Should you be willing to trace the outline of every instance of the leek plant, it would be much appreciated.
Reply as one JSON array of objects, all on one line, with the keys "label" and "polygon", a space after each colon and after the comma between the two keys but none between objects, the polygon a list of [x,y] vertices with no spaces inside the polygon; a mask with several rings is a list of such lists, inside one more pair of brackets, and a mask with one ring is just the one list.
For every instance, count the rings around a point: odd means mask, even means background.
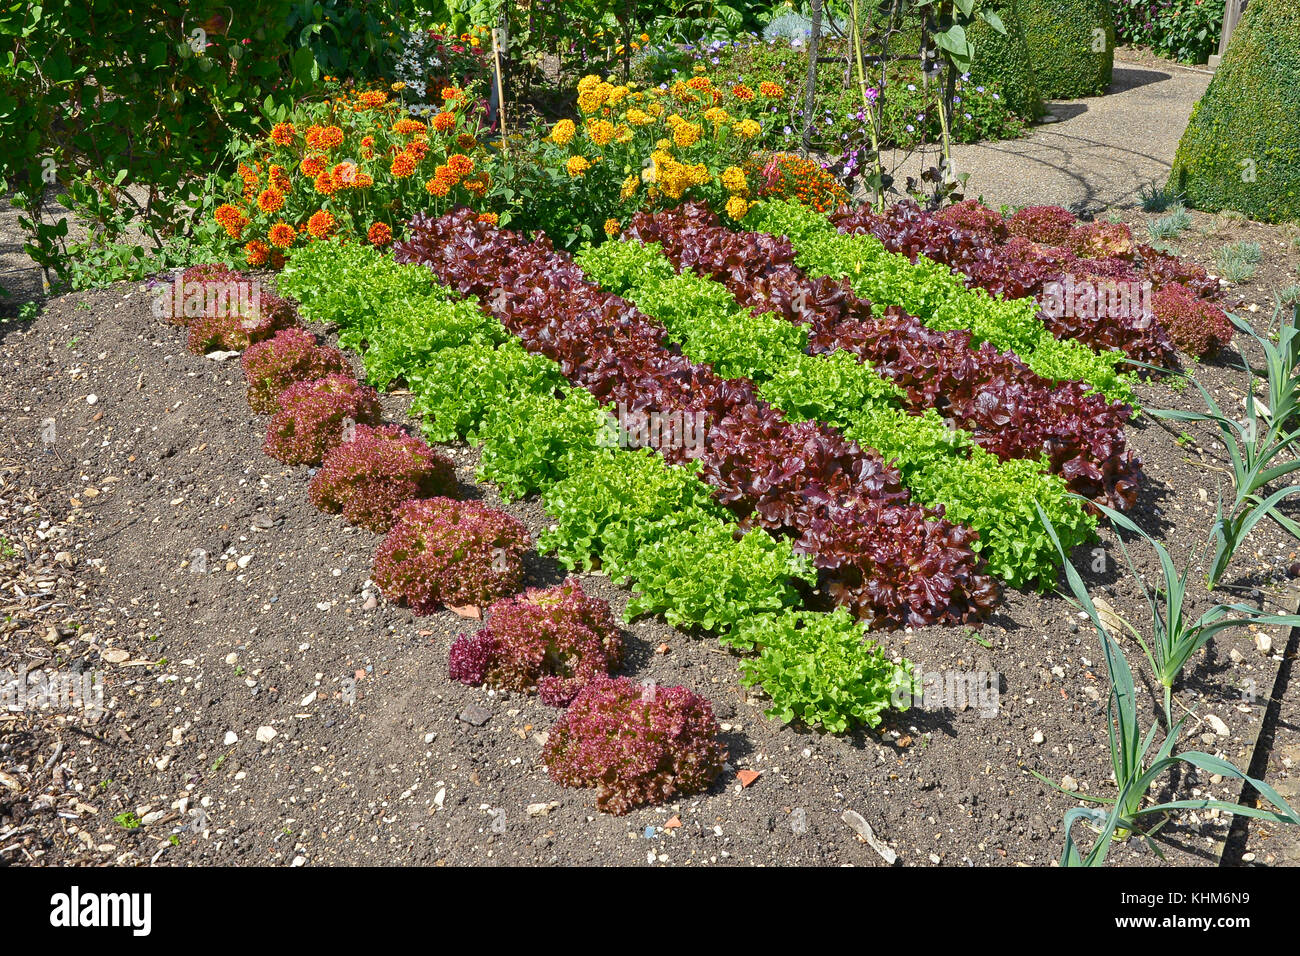
[{"label": "leek plant", "polygon": [[1152,416],[1182,422],[1214,422],[1232,467],[1233,499],[1226,509],[1222,494],[1217,506],[1214,530],[1214,548],[1206,581],[1211,588],[1217,586],[1237,550],[1257,523],[1267,516],[1294,537],[1300,538],[1300,524],[1282,514],[1276,505],[1300,489],[1300,485],[1289,485],[1264,496],[1265,487],[1300,470],[1300,458],[1296,454],[1300,431],[1291,427],[1300,411],[1300,376],[1295,369],[1300,357],[1300,305],[1295,306],[1287,317],[1285,310],[1278,309],[1279,329],[1275,339],[1261,336],[1246,323],[1232,316],[1234,324],[1260,344],[1265,356],[1264,376],[1268,389],[1268,405],[1262,404],[1256,397],[1253,371],[1247,389],[1245,418],[1239,421],[1228,415],[1200,383],[1193,381],[1210,411],[1152,410]]},{"label": "leek plant", "polygon": [[[1300,825],[1300,817],[1271,786],[1246,774],[1224,759],[1199,751],[1174,752],[1182,733],[1186,718],[1171,726],[1153,755],[1159,724],[1154,721],[1144,734],[1137,704],[1133,676],[1124,655],[1101,618],[1079,574],[1061,548],[1053,528],[1044,515],[1043,520],[1050,536],[1058,543],[1069,588],[1079,606],[1085,611],[1098,633],[1111,684],[1107,709],[1107,724],[1111,761],[1117,793],[1114,798],[1097,797],[1066,790],[1036,771],[1030,771],[1042,781],[1072,797],[1101,806],[1070,808],[1064,815],[1065,842],[1060,862],[1062,866],[1102,866],[1113,842],[1126,840],[1134,833],[1140,833],[1157,856],[1160,852],[1151,839],[1165,824],[1171,811],[1216,809],[1222,812]],[[1254,788],[1273,810],[1212,799],[1196,799],[1149,803],[1149,792],[1163,776],[1181,762],[1207,773],[1244,781]],[[1091,827],[1099,834],[1085,854],[1074,838],[1074,827],[1080,821]]]}]

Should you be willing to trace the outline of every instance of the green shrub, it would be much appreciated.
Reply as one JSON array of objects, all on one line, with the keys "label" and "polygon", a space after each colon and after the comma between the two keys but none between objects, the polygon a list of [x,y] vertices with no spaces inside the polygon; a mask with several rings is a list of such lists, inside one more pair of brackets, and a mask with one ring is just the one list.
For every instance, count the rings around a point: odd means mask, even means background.
[{"label": "green shrub", "polygon": [[1208,211],[1234,209],[1258,221],[1277,222],[1300,219],[1300,84],[1300,9],[1286,0],[1255,0],[1246,10],[1209,88],[1195,107],[1179,145],[1171,173],[1170,185],[1185,194],[1190,206]]},{"label": "green shrub", "polygon": [[1048,99],[1068,99],[1105,94],[1112,80],[1115,31],[1113,11],[1108,0],[1015,0],[1015,5],[1041,93]]},{"label": "green shrub", "polygon": [[996,13],[1005,27],[1005,34],[1000,33],[978,18],[968,33],[976,53],[970,71],[972,83],[979,85],[997,83],[1010,109],[1017,114],[1035,120],[1044,113],[1041,93],[1014,0],[989,0],[980,5],[980,9]]}]

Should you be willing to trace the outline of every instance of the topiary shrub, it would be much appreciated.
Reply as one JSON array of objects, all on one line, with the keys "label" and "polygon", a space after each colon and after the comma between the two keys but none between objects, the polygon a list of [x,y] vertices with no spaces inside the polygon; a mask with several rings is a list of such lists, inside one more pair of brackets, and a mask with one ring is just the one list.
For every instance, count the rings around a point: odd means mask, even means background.
[{"label": "topiary shrub", "polygon": [[1112,81],[1115,40],[1114,15],[1108,0],[1015,0],[1015,7],[1041,94],[1047,99],[1068,99],[1104,94]]},{"label": "topiary shrub", "polygon": [[1043,115],[1044,109],[1042,97],[1015,2],[1011,0],[986,0],[979,5],[979,10],[996,13],[1007,31],[1001,34],[979,18],[967,33],[974,47],[974,57],[970,71],[973,84],[997,84],[1011,111],[1022,117],[1033,120]]},{"label": "topiary shrub", "polygon": [[1300,219],[1300,56],[1300,8],[1287,0],[1253,0],[1241,19],[1211,83],[1193,111],[1179,145],[1170,175],[1170,186],[1183,194],[1189,206],[1209,211],[1233,209],[1259,221],[1276,222]]},{"label": "topiary shrub", "polygon": [[1222,309],[1215,305],[1197,298],[1195,294],[1181,284],[1171,283],[1160,288],[1152,297],[1152,309],[1160,326],[1164,328],[1173,344],[1182,352],[1204,360],[1212,359],[1232,338],[1234,327]]},{"label": "topiary shrub", "polygon": [[472,635],[461,635],[452,644],[449,655],[449,677],[471,685],[487,685],[524,692],[535,686],[542,701],[553,706],[566,706],[591,680],[606,676],[621,665],[623,646],[621,636],[607,601],[586,596],[578,578],[568,578],[563,585],[547,589],[530,588],[524,595],[500,600],[489,609],[487,626]]},{"label": "topiary shrub", "polygon": [[407,500],[426,497],[455,497],[458,488],[452,461],[397,425],[374,427],[357,424],[352,438],[326,452],[321,468],[310,482],[309,496],[314,505],[322,511],[342,514],[347,522],[377,533],[386,533],[393,525],[397,509]]},{"label": "topiary shrub", "polygon": [[381,411],[375,390],[359,383],[346,374],[331,374],[319,379],[293,384],[280,395],[278,411],[273,415],[268,425],[264,448],[267,454],[285,464],[320,464],[329,450],[347,439],[347,424],[380,424]]},{"label": "topiary shrub", "polygon": [[296,320],[296,312],[289,301],[279,296],[262,291],[253,283],[251,295],[241,292],[247,280],[228,282],[224,280],[206,280],[204,288],[221,288],[225,294],[224,300],[209,298],[202,314],[189,318],[187,346],[190,351],[200,355],[213,350],[242,351],[253,344],[269,338],[277,331],[292,326]]},{"label": "topiary shrub", "polygon": [[665,803],[677,796],[705,791],[721,772],[727,753],[717,737],[719,729],[708,701],[685,688],[642,685],[626,678],[599,678],[586,685],[550,732],[542,754],[552,779],[567,787],[597,787],[596,806],[618,816],[640,806]]},{"label": "topiary shrub", "polygon": [[251,409],[260,414],[273,414],[278,408],[278,400],[283,391],[295,383],[324,377],[330,374],[348,372],[348,365],[341,351],[332,347],[318,345],[314,336],[305,329],[294,327],[278,331],[272,338],[252,345],[243,354],[242,363],[248,385],[247,399]]},{"label": "topiary shrub", "polygon": [[389,598],[406,603],[420,614],[432,613],[442,607],[485,606],[518,590],[522,581],[521,555],[530,548],[528,533],[524,526],[508,515],[475,501],[455,501],[444,497],[408,501],[397,510],[397,521],[375,553],[372,579]]}]

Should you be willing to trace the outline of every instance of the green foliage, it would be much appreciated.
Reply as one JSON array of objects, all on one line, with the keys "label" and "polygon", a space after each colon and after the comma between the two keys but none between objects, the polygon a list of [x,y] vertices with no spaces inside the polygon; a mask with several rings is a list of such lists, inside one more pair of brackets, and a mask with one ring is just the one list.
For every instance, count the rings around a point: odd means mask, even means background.
[{"label": "green foliage", "polygon": [[[392,4],[279,0],[253,5],[207,0],[120,3],[89,0],[80,3],[8,4],[0,14],[0,171],[12,191],[28,241],[24,250],[60,279],[86,281],[92,274],[72,272],[72,263],[86,254],[107,255],[110,272],[129,278],[144,268],[146,243],[159,254],[171,244],[171,256],[186,249],[172,241],[183,236],[202,243],[205,178],[232,165],[226,147],[233,133],[250,134],[265,111],[279,110],[309,90],[322,73],[316,57],[365,70],[379,67],[378,51],[389,43]],[[59,202],[87,224],[90,240],[69,247],[67,217],[47,219],[46,190],[56,189]],[[127,238],[137,229],[146,242]]]},{"label": "green foliage", "polygon": [[559,561],[570,570],[592,571],[597,563],[616,582],[624,581],[627,564],[646,545],[710,520],[731,521],[729,513],[711,501],[710,490],[695,474],[695,466],[671,467],[649,448],[621,453],[589,456],[568,478],[553,485],[545,494],[545,505],[555,524],[540,534],[537,547],[544,552],[554,551]]},{"label": "green foliage", "polygon": [[369,336],[364,361],[368,380],[377,387],[387,388],[396,380],[405,378],[408,371],[415,377],[440,362],[440,353],[449,348],[474,344],[492,347],[507,341],[511,336],[498,321],[481,310],[475,300],[448,300],[433,296],[394,299],[381,307]]},{"label": "green foliage", "polygon": [[375,327],[379,313],[396,301],[431,297],[446,300],[450,295],[435,282],[432,272],[425,267],[397,265],[390,256],[369,246],[317,240],[296,251],[278,278],[281,293],[297,299],[301,315],[309,320],[338,326],[340,346],[358,351]]},{"label": "green foliage", "polygon": [[808,558],[795,555],[788,540],[778,540],[759,530],[748,533],[737,541],[735,524],[721,519],[700,521],[688,529],[644,546],[625,567],[626,575],[635,581],[636,590],[625,611],[628,620],[647,613],[662,613],[669,624],[676,627],[697,627],[706,632],[724,632],[753,615],[781,610],[800,600],[791,578],[814,584],[817,577]]},{"label": "green foliage", "polygon": [[[979,6],[996,13],[1005,29],[1001,33],[983,21],[977,21],[969,32],[974,48],[974,57],[970,72],[973,85],[996,83],[1010,110],[1029,119],[1036,119],[1044,113],[1043,101],[1014,0],[987,0]],[[963,96],[963,106],[968,102]]]},{"label": "green foliage", "polygon": [[911,663],[894,664],[880,647],[866,638],[866,623],[854,620],[843,608],[827,614],[792,611],[749,617],[723,640],[737,648],[758,648],[759,656],[741,661],[742,683],[748,686],[760,685],[773,702],[766,715],[786,723],[797,719],[809,726],[819,725],[830,733],[842,733],[855,726],[877,727],[882,713],[890,707],[897,689],[912,687]]},{"label": "green foliage", "polygon": [[1190,206],[1209,211],[1233,209],[1259,221],[1276,222],[1300,219],[1300,136],[1300,88],[1295,81],[1300,72],[1300,8],[1286,0],[1256,0],[1247,7],[1207,91],[1195,107],[1179,145],[1169,182],[1186,195]]},{"label": "green foliage", "polygon": [[1042,95],[1049,99],[1068,99],[1105,94],[1112,80],[1114,47],[1116,42],[1114,19],[1109,0],[1014,0]]},{"label": "green foliage", "polygon": [[1300,491],[1300,485],[1291,485],[1266,495],[1267,486],[1300,471],[1300,458],[1295,458],[1300,432],[1292,429],[1300,413],[1300,375],[1296,371],[1300,358],[1300,305],[1288,311],[1279,305],[1276,319],[1279,330],[1275,339],[1262,336],[1249,324],[1233,316],[1237,328],[1254,339],[1264,354],[1268,404],[1263,406],[1256,396],[1253,371],[1247,383],[1246,417],[1240,421],[1226,412],[1202,384],[1194,381],[1209,411],[1159,410],[1152,413],[1155,417],[1184,422],[1214,422],[1231,467],[1233,498],[1226,508],[1222,499],[1218,502],[1214,529],[1215,547],[1207,580],[1211,587],[1217,585],[1246,537],[1258,522],[1266,516],[1294,537],[1300,538],[1300,524],[1280,511],[1277,504]]},{"label": "green foliage", "polygon": [[1207,0],[1158,0],[1113,0],[1118,42],[1150,46],[1158,55],[1185,63],[1206,63],[1209,56],[1217,51],[1223,24],[1224,4]]},{"label": "green foliage", "polygon": [[548,359],[527,352],[515,338],[494,349],[477,342],[446,349],[439,353],[433,363],[423,368],[406,368],[402,372],[416,395],[411,407],[411,413],[424,416],[422,431],[428,442],[441,443],[464,437],[472,442],[479,441],[479,428],[490,410],[514,395],[552,396],[565,384],[558,367]]},{"label": "green foliage", "polygon": [[1215,263],[1221,277],[1233,283],[1245,282],[1253,276],[1262,257],[1262,249],[1258,243],[1239,241],[1223,245],[1215,254]]},{"label": "green foliage", "polygon": [[1052,337],[1038,318],[1039,304],[1031,298],[1003,300],[982,289],[967,289],[961,276],[942,264],[920,255],[914,265],[905,255],[890,253],[873,235],[843,235],[821,216],[791,202],[768,202],[757,205],[745,219],[749,229],[787,236],[797,249],[797,263],[812,274],[848,278],[855,293],[882,309],[895,304],[937,330],[965,329],[971,333],[973,346],[987,340],[999,349],[1013,351],[1036,373],[1055,380],[1083,380],[1111,399],[1134,403],[1129,376],[1116,371],[1125,358],[1120,352],[1095,353],[1077,341],[1061,341]]},{"label": "green foliage", "polygon": [[1144,211],[1150,213],[1162,213],[1174,208],[1182,206],[1184,197],[1166,183],[1162,185],[1157,182],[1142,185],[1139,191],[1141,206]]},{"label": "green foliage", "polygon": [[586,390],[571,387],[562,399],[531,393],[509,395],[504,403],[489,406],[478,430],[482,451],[477,478],[497,484],[504,499],[511,500],[544,489],[567,477],[598,448],[609,448],[609,421],[605,410]]},{"label": "green foliage", "polygon": [[1153,243],[1177,238],[1192,225],[1191,216],[1183,206],[1178,206],[1168,215],[1147,223],[1148,234]]}]

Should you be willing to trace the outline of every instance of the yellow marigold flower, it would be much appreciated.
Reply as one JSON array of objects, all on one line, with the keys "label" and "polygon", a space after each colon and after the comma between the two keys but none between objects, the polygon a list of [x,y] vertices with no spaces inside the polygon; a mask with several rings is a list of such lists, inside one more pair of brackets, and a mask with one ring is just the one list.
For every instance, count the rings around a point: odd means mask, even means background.
[{"label": "yellow marigold flower", "polygon": [[612,237],[618,235],[621,230],[621,226],[617,219],[609,218],[604,223],[604,231],[607,236]]},{"label": "yellow marigold flower", "polygon": [[624,124],[620,124],[616,127],[614,137],[615,141],[621,144],[625,144],[632,141],[634,138],[633,130],[628,126]]},{"label": "yellow marigold flower", "polygon": [[405,82],[399,81],[391,84],[390,89],[395,92],[399,92],[405,89],[406,85]]},{"label": "yellow marigold flower", "polygon": [[642,126],[652,124],[655,120],[650,114],[638,108],[633,108],[628,110],[625,117],[628,123],[634,126]]},{"label": "yellow marigold flower", "polygon": [[647,105],[647,110],[652,116],[657,118],[663,114],[664,108],[661,103],[656,102]]},{"label": "yellow marigold flower", "polygon": [[574,156],[569,158],[565,165],[569,176],[574,178],[582,176],[591,166],[587,159],[581,156]]},{"label": "yellow marigold flower", "polygon": [[639,36],[642,43],[646,43],[650,42],[650,37],[647,33],[643,33]]},{"label": "yellow marigold flower", "polygon": [[725,211],[732,219],[739,220],[743,219],[749,210],[750,206],[747,200],[740,196],[732,196],[726,204]]},{"label": "yellow marigold flower", "polygon": [[599,76],[592,74],[588,74],[580,79],[576,87],[580,93],[588,92],[594,89],[602,83],[602,81]]},{"label": "yellow marigold flower", "polygon": [[623,183],[620,192],[620,201],[625,201],[635,195],[640,183],[640,179],[637,173],[633,173],[628,176]]},{"label": "yellow marigold flower", "polygon": [[578,107],[581,112],[585,114],[593,113],[603,105],[604,97],[597,92],[586,92],[579,95],[577,102]]},{"label": "yellow marigold flower", "polygon": [[603,147],[607,145],[613,140],[615,133],[615,128],[613,124],[606,120],[601,119],[593,122],[588,126],[588,134],[594,143],[599,146]]},{"label": "yellow marigold flower", "polygon": [[616,104],[626,97],[630,91],[627,86],[614,86],[608,91],[607,102],[611,105]]},{"label": "yellow marigold flower", "polygon": [[558,145],[564,146],[569,144],[572,140],[576,131],[576,127],[573,121],[567,118],[559,120],[553,127],[550,136],[551,140]]},{"label": "yellow marigold flower", "polygon": [[676,126],[673,133],[673,142],[680,148],[686,148],[695,144],[699,139],[703,131],[701,127],[695,124],[683,123]]},{"label": "yellow marigold flower", "polygon": [[732,128],[740,138],[751,139],[759,135],[761,131],[761,126],[757,121],[750,119],[745,119],[735,124]]},{"label": "yellow marigold flower", "polygon": [[743,170],[739,167],[731,166],[722,172],[721,181],[724,187],[729,193],[742,194],[746,192],[748,188],[747,179]]},{"label": "yellow marigold flower", "polygon": [[730,122],[730,118],[726,111],[718,107],[712,107],[702,114],[705,119],[716,126],[719,126]]}]

